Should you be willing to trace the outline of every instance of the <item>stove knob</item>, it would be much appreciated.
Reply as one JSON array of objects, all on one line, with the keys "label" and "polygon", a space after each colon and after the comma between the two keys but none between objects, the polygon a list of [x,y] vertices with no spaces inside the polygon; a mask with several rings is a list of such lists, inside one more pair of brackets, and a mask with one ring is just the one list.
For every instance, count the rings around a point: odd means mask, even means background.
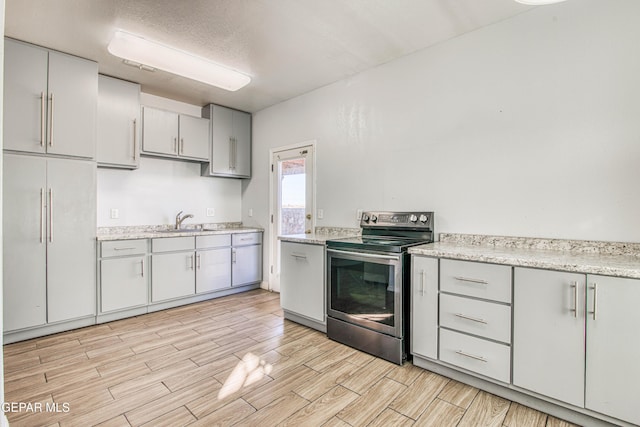
[{"label": "stove knob", "polygon": [[411,214],[409,218],[409,221],[415,223],[418,219],[418,218],[415,214]]},{"label": "stove knob", "polygon": [[371,217],[371,221],[375,223],[376,221],[377,223],[377,219],[378,219],[376,215],[372,215]]},{"label": "stove knob", "polygon": [[362,221],[367,222],[368,222],[370,218],[369,217],[367,214],[363,214],[362,217]]},{"label": "stove knob", "polygon": [[419,217],[420,222],[424,223],[428,222],[428,218],[429,219],[427,215],[422,214],[421,216],[420,214],[420,219]]}]

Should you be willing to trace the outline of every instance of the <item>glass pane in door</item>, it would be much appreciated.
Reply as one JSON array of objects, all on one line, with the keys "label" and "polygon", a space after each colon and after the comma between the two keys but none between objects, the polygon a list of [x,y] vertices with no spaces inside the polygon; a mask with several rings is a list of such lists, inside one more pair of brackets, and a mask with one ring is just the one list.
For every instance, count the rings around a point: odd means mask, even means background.
[{"label": "glass pane in door", "polygon": [[279,162],[279,171],[281,179],[280,185],[281,195],[280,201],[279,230],[279,235],[303,234],[306,232],[305,225],[306,203],[306,158],[297,158],[285,160]]}]

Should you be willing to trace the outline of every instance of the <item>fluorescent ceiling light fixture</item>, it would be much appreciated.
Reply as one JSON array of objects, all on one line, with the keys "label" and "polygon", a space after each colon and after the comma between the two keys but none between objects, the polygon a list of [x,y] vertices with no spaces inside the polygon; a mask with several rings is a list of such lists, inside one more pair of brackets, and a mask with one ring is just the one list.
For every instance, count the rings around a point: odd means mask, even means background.
[{"label": "fluorescent ceiling light fixture", "polygon": [[515,0],[516,2],[528,5],[545,5],[563,2],[564,0]]},{"label": "fluorescent ceiling light fixture", "polygon": [[235,91],[247,85],[251,80],[249,76],[189,53],[122,31],[118,29],[108,45],[108,51],[113,55],[134,63],[139,64],[141,68],[154,68],[201,82],[230,91]]}]

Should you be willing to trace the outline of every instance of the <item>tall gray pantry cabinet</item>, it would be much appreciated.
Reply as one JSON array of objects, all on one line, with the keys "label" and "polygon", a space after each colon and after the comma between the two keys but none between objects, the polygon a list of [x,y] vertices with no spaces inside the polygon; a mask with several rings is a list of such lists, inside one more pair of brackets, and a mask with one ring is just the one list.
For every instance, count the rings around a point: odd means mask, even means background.
[{"label": "tall gray pantry cabinet", "polygon": [[93,160],[96,142],[97,64],[90,61],[5,38],[3,199],[4,291],[4,336],[7,343],[95,323],[96,299],[96,165]]}]

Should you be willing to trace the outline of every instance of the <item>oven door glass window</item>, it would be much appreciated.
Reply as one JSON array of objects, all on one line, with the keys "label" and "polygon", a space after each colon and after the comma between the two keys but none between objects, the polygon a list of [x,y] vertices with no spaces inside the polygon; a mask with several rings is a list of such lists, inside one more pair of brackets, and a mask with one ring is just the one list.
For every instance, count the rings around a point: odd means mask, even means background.
[{"label": "oven door glass window", "polygon": [[332,254],[329,261],[330,269],[330,313],[344,320],[395,335],[398,327],[400,310],[399,279],[398,269],[401,268],[399,260],[369,258],[365,255],[357,256],[351,256]]}]

